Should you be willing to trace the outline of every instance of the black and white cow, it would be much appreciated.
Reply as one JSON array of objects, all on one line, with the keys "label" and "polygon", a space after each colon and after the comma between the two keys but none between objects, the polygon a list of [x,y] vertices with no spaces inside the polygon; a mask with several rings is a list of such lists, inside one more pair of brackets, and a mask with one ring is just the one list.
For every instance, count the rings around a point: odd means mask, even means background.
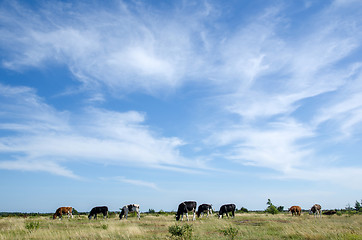
[{"label": "black and white cow", "polygon": [[309,214],[310,213],[311,214],[313,213],[315,217],[318,217],[318,214],[320,218],[322,213],[321,206],[318,204],[314,204],[310,210]]},{"label": "black and white cow", "polygon": [[103,218],[106,218],[108,215],[108,207],[106,206],[98,206],[91,209],[90,214],[89,213],[88,217],[90,221],[94,215],[94,219],[97,219],[97,214],[103,213],[101,214],[103,214]]},{"label": "black and white cow", "polygon": [[127,205],[122,208],[120,208],[121,212],[119,215],[120,221],[124,215],[126,219],[127,219],[129,211],[130,212],[135,212],[137,213],[138,221],[140,218],[140,210],[139,212],[140,205],[136,204],[131,204]]},{"label": "black and white cow", "polygon": [[200,216],[202,213],[202,217],[206,211],[207,214],[207,216],[208,218],[209,214],[212,214],[212,205],[210,204],[201,204],[198,208],[196,215],[197,213],[197,217],[201,217]]},{"label": "black and white cow", "polygon": [[233,219],[235,215],[236,205],[234,204],[225,204],[220,207],[219,214],[219,218],[223,218],[223,214],[225,213],[227,217],[229,217],[228,212],[232,212],[232,215]]},{"label": "black and white cow", "polygon": [[186,214],[187,221],[189,221],[188,216],[188,212],[193,212],[193,222],[195,219],[195,213],[197,205],[196,201],[186,201],[179,204],[178,209],[176,216],[176,218],[177,222],[180,218],[181,216],[181,222],[183,219],[183,215]]}]

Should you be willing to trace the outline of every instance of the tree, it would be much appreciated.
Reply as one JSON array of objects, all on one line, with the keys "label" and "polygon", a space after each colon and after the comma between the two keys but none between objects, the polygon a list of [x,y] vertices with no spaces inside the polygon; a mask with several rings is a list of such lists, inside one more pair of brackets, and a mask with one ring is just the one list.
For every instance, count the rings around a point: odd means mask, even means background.
[{"label": "tree", "polygon": [[270,199],[268,199],[267,206],[268,204],[267,210],[266,208],[265,212],[273,214],[273,215],[278,213],[278,209],[273,205]]},{"label": "tree", "polygon": [[284,206],[280,206],[276,209],[280,212],[283,212],[284,210]]},{"label": "tree", "polygon": [[360,211],[361,207],[361,205],[357,200],[355,204],[355,209],[356,211]]}]

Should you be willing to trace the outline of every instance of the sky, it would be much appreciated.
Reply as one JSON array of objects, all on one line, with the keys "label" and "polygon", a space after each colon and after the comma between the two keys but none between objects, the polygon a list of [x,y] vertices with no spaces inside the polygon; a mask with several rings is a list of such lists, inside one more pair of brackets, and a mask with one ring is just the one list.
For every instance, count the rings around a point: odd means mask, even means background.
[{"label": "sky", "polygon": [[89,211],[93,206],[107,205],[110,210],[117,210],[126,204],[139,203],[143,212],[150,209],[167,211],[176,210],[179,203],[186,200],[196,200],[198,204],[211,203],[217,211],[222,204],[229,203],[252,210],[264,210],[268,199],[277,206],[299,205],[306,210],[317,202],[325,209],[343,208],[362,199],[362,23],[361,0],[312,1],[308,0],[282,1],[237,0],[227,1],[200,0],[166,1],[70,1],[13,1],[1,0],[0,5],[0,190],[0,211],[52,212],[61,206],[71,206],[80,211]]}]

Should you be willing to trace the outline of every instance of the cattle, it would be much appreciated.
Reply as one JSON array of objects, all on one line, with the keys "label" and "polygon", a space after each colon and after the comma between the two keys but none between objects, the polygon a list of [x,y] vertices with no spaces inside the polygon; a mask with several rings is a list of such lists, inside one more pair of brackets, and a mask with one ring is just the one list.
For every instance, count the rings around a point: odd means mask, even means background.
[{"label": "cattle", "polygon": [[195,219],[195,213],[197,205],[198,204],[194,201],[187,201],[180,203],[178,207],[178,210],[176,214],[176,221],[180,221],[179,220],[181,216],[181,222],[183,219],[183,215],[186,214],[187,221],[189,221],[188,214],[188,212],[193,212],[193,222]]},{"label": "cattle", "polygon": [[314,217],[318,217],[318,214],[320,218],[322,213],[321,206],[318,204],[314,204],[310,210],[310,212],[308,213],[312,214],[313,212],[314,216]]},{"label": "cattle", "polygon": [[197,213],[197,217],[201,217],[200,216],[202,213],[202,217],[206,211],[207,214],[207,216],[208,218],[209,214],[212,214],[212,205],[210,204],[201,204],[198,208],[196,215]]},{"label": "cattle", "polygon": [[229,219],[228,211],[229,212],[231,212],[232,216],[233,219],[235,215],[236,205],[234,204],[225,204],[220,207],[219,214],[219,219],[224,217],[223,216],[224,212]]},{"label": "cattle", "polygon": [[301,214],[301,207],[299,206],[293,206],[289,208],[288,211],[289,212],[293,213],[292,214],[292,216],[294,215],[298,216],[296,215],[300,216]]},{"label": "cattle", "polygon": [[120,221],[124,215],[125,217],[125,219],[127,219],[129,211],[130,212],[136,212],[137,214],[138,220],[140,220],[140,213],[139,208],[141,207],[137,204],[131,204],[127,205],[122,208],[120,208],[121,212],[119,215]]},{"label": "cattle", "polygon": [[94,215],[94,219],[97,219],[97,214],[103,213],[101,214],[103,214],[103,218],[107,218],[108,214],[108,207],[106,206],[99,206],[92,208],[89,215],[88,216],[89,220],[91,220]]},{"label": "cattle", "polygon": [[326,215],[333,215],[337,213],[337,211],[335,210],[326,210],[328,211],[324,211],[323,214]]},{"label": "cattle", "polygon": [[56,211],[54,215],[53,214],[53,219],[56,219],[58,216],[61,220],[63,214],[67,214],[69,219],[69,217],[73,218],[73,217],[72,213],[73,209],[72,207],[59,207]]}]

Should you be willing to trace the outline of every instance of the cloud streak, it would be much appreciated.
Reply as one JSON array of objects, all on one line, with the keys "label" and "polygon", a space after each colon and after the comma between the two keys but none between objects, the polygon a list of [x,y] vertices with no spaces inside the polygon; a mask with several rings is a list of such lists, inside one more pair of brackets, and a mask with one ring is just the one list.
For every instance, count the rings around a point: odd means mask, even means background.
[{"label": "cloud streak", "polygon": [[[93,162],[102,164],[121,165],[126,165],[142,167],[162,168],[167,167],[178,169],[188,166],[189,160],[180,155],[178,148],[184,144],[179,138],[167,138],[160,136],[150,130],[148,126],[144,124],[145,114],[133,111],[121,113],[93,108],[85,109],[81,116],[64,112],[60,113],[45,103],[29,88],[0,85],[1,97],[1,114],[3,118],[0,129],[12,133],[7,136],[0,138],[0,152],[7,155],[13,162],[2,162],[0,167],[4,169],[12,169],[42,171],[47,171],[51,173],[56,173],[55,169],[59,168],[59,175],[75,177],[71,172],[58,165],[67,162]],[[202,166],[192,165],[197,168]]]}]

